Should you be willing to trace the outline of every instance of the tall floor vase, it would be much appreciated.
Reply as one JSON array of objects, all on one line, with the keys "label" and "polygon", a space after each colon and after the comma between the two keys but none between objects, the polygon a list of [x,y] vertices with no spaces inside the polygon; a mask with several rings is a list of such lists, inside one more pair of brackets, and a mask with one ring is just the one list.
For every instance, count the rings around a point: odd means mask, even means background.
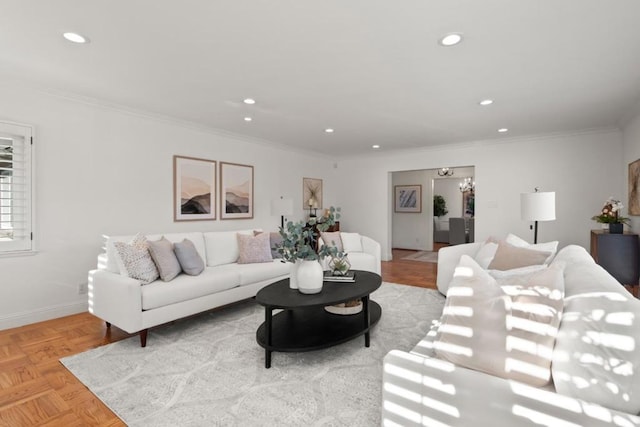
[{"label": "tall floor vase", "polygon": [[322,267],[318,261],[312,261],[304,260],[299,264],[297,271],[297,283],[299,292],[306,294],[315,294],[321,292],[323,284],[323,271]]}]

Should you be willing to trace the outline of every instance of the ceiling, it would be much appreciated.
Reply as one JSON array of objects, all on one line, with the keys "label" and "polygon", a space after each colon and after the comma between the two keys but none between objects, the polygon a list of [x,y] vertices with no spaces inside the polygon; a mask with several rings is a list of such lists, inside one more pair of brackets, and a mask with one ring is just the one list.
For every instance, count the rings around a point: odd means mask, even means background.
[{"label": "ceiling", "polygon": [[[39,88],[89,98],[295,148],[337,157],[370,153],[373,143],[385,151],[490,139],[618,126],[640,101],[640,0],[401,0],[162,0],[0,0],[0,76],[5,82],[17,79]],[[463,43],[452,47],[440,47],[437,39],[450,32],[463,33]],[[69,30],[90,37],[90,44],[78,45],[67,42],[60,35]],[[494,104],[481,108],[479,100],[493,98]],[[248,96],[258,101],[253,106],[242,103]]]}]

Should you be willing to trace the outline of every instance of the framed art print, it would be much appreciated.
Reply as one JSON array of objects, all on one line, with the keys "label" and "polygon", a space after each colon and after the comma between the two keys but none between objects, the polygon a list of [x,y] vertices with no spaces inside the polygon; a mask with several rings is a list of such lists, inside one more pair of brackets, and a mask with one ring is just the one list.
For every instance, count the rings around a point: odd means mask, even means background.
[{"label": "framed art print", "polygon": [[640,215],[640,159],[639,159],[629,164],[628,176],[629,206],[628,211],[629,215]]},{"label": "framed art print", "polygon": [[422,205],[421,200],[421,185],[397,185],[394,187],[395,197],[395,212],[404,213],[420,213]]},{"label": "framed art print", "polygon": [[322,195],[323,185],[322,179],[310,178],[303,178],[303,209],[309,209],[310,206],[316,209],[322,209],[323,205]]},{"label": "framed art print", "polygon": [[253,166],[232,163],[220,162],[220,185],[221,219],[249,219],[253,218],[253,189],[254,185],[253,176]]},{"label": "framed art print", "polygon": [[173,155],[173,176],[174,221],[212,220],[216,220],[216,161],[211,160]]}]

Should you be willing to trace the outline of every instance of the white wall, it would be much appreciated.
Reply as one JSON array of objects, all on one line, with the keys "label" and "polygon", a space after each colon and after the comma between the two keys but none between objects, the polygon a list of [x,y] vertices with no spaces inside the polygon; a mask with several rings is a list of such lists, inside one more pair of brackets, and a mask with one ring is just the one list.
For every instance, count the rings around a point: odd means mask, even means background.
[{"label": "white wall", "polygon": [[[102,235],[252,228],[276,229],[281,219],[270,215],[270,200],[281,195],[292,197],[297,211],[290,219],[302,219],[302,176],[322,178],[325,206],[335,205],[338,188],[332,178],[330,160],[321,157],[292,152],[163,120],[57,97],[26,88],[0,87],[0,119],[34,125],[36,134],[36,223],[37,255],[0,258],[0,329],[86,310],[87,295],[78,295],[78,285],[87,281],[87,272],[94,267],[103,242]],[[254,220],[224,220],[174,223],[172,213],[172,158],[174,154],[254,165]]]},{"label": "white wall", "polygon": [[[640,159],[640,113],[627,123],[623,130],[623,156],[622,169],[624,173],[624,190],[618,199],[622,201],[626,208],[622,211],[624,216],[628,216],[628,193],[629,189],[628,182],[628,164]],[[631,220],[631,229],[635,231],[636,233],[640,231],[640,216],[630,216]]]},{"label": "white wall", "polygon": [[[480,241],[492,235],[501,237],[510,231],[532,241],[533,235],[528,223],[520,219],[520,193],[533,191],[536,186],[542,190],[556,192],[556,221],[539,223],[539,241],[559,240],[561,245],[576,244],[589,248],[590,229],[598,227],[590,218],[597,213],[608,196],[621,192],[623,188],[623,172],[619,166],[622,155],[622,133],[616,130],[603,131],[472,143],[450,148],[439,148],[393,153],[378,153],[356,159],[344,159],[338,162],[337,177],[342,183],[338,204],[351,215],[343,221],[345,227],[355,228],[382,243],[384,259],[390,259],[391,212],[392,206],[390,172],[394,171],[436,168],[442,166],[475,165],[476,200],[475,240]],[[387,188],[387,192],[375,190]]]}]

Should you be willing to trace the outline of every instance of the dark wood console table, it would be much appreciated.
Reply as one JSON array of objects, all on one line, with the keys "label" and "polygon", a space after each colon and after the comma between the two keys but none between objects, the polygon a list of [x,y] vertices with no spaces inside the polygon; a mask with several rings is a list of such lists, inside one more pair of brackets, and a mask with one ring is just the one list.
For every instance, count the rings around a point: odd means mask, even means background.
[{"label": "dark wood console table", "polygon": [[633,233],[626,232],[623,234],[611,234],[605,230],[591,230],[591,254],[594,260],[622,284],[631,287],[633,295],[637,297],[639,284],[640,272],[640,245],[638,235]]}]

